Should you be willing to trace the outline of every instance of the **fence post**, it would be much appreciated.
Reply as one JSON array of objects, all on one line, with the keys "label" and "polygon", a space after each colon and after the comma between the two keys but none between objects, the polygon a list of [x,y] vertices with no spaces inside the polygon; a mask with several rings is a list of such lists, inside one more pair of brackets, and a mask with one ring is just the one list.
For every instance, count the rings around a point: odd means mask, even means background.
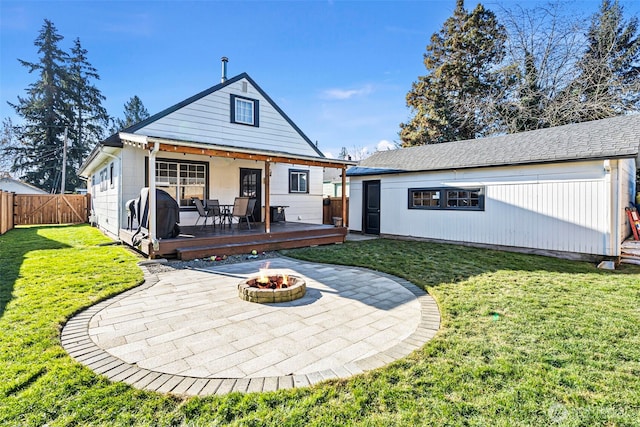
[{"label": "fence post", "polygon": [[0,190],[0,235],[5,233],[10,230],[14,228],[14,193]]}]

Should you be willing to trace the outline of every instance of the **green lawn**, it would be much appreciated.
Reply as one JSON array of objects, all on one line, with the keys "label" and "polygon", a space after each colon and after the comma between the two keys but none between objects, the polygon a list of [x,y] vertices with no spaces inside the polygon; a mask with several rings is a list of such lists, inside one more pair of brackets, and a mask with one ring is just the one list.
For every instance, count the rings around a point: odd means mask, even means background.
[{"label": "green lawn", "polygon": [[289,251],[285,255],[316,261],[364,266],[403,277],[428,290],[439,303],[443,321],[440,333],[420,350],[382,369],[345,380],[333,381],[307,388],[269,393],[183,399],[135,390],[121,383],[111,383],[69,358],[59,344],[60,327],[71,315],[99,300],[136,285],[143,279],[134,256],[122,247],[112,245],[95,229],[85,226],[17,228],[0,237],[0,426],[132,425],[171,426],[248,425],[307,426],[354,425],[371,426],[458,425],[503,426],[581,425],[640,426],[640,268],[628,267],[616,272],[598,271],[593,265],[549,258],[426,243],[379,240]]}]

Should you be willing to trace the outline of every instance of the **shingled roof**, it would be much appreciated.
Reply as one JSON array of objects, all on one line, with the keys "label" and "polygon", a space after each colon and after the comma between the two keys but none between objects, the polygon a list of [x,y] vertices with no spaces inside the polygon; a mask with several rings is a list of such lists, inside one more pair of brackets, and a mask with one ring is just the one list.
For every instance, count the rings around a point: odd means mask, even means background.
[{"label": "shingled roof", "polygon": [[358,166],[350,168],[347,172],[349,176],[472,168],[482,167],[561,162],[598,159],[637,158],[640,151],[640,114],[635,114],[594,121],[480,139],[459,141],[378,152],[360,162]]}]

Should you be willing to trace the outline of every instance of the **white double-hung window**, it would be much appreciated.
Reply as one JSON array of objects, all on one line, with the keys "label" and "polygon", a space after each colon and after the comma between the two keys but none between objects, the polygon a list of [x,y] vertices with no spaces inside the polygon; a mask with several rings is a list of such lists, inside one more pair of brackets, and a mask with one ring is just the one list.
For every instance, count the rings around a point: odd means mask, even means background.
[{"label": "white double-hung window", "polygon": [[241,124],[258,127],[258,108],[259,104],[258,100],[243,97],[235,95],[231,95],[231,122]]},{"label": "white double-hung window", "polygon": [[206,198],[206,193],[205,189],[207,177],[207,166],[205,163],[168,160],[158,160],[156,163],[156,187],[165,191],[173,197],[181,207],[187,207],[192,206],[191,198],[198,198],[202,200]]},{"label": "white double-hung window", "polygon": [[308,178],[309,170],[293,170],[293,169],[289,171],[289,193],[309,193],[308,184]]}]

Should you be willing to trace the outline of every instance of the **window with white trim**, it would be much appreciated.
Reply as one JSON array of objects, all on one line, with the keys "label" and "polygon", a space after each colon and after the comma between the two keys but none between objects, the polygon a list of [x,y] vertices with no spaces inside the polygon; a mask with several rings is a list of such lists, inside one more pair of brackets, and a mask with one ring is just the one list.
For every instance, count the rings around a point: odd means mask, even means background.
[{"label": "window with white trim", "polygon": [[106,168],[100,171],[100,192],[105,191],[108,189],[107,178],[107,170]]},{"label": "window with white trim", "polygon": [[408,209],[428,209],[463,210],[484,210],[484,187],[466,188],[453,188],[444,187],[440,188],[413,188],[409,189]]},{"label": "window with white trim", "polygon": [[208,171],[208,164],[200,162],[183,162],[175,160],[156,160],[156,187],[165,191],[173,198],[177,201],[180,207],[193,207],[192,198],[206,199],[206,186]]},{"label": "window with white trim", "polygon": [[231,122],[246,125],[258,127],[258,122],[259,104],[258,100],[239,96],[231,94]]},{"label": "window with white trim", "polygon": [[309,193],[308,182],[309,170],[298,170],[290,169],[289,172],[289,193]]}]

